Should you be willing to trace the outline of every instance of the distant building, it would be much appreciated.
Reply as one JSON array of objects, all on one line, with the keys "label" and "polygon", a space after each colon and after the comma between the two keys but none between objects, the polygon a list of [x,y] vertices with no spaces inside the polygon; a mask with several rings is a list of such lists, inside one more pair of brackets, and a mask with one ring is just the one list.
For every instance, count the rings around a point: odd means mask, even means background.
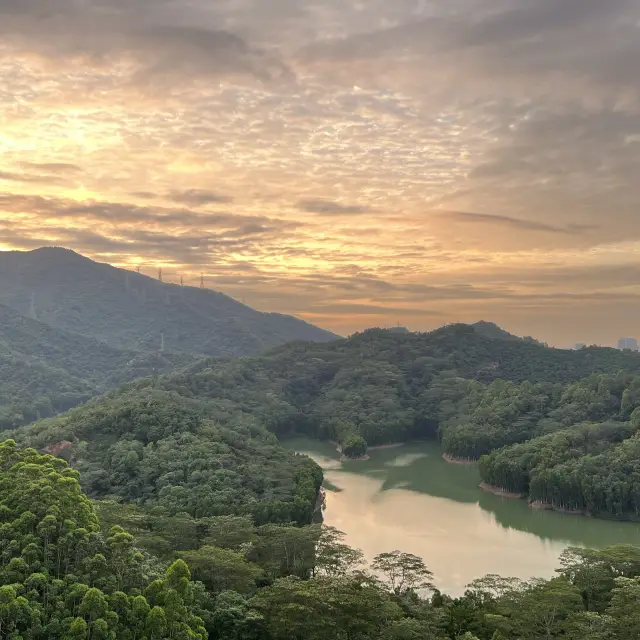
[{"label": "distant building", "polygon": [[618,342],[618,349],[622,350],[626,350],[639,351],[639,344],[637,338],[621,338]]}]

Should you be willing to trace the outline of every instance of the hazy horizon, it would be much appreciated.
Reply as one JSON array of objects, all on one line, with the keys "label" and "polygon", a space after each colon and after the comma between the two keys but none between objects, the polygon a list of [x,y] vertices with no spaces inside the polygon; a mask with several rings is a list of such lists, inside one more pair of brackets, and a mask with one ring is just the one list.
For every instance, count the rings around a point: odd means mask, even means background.
[{"label": "hazy horizon", "polygon": [[640,192],[634,184],[640,168],[640,5],[629,0],[452,0],[341,1],[333,0],[53,0],[0,0],[0,250],[27,250],[46,245],[65,246],[94,259],[154,275],[161,266],[165,280],[198,285],[203,272],[208,285],[260,310],[292,314],[343,335],[371,326],[400,325],[426,331],[450,322],[492,321],[516,335],[530,335],[560,348],[582,343],[614,346],[619,338],[640,335]]}]

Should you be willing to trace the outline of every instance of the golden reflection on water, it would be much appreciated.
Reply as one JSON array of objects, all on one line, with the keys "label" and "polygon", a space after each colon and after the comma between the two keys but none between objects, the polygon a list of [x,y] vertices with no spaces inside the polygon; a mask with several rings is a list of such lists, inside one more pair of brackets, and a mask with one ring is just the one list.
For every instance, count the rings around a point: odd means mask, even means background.
[{"label": "golden reflection on water", "polygon": [[435,581],[439,588],[451,594],[462,594],[465,586],[475,578],[491,573],[523,578],[551,576],[557,564],[557,558],[566,545],[560,542],[545,541],[531,534],[497,526],[493,516],[479,508],[477,504],[465,504],[404,489],[393,489],[381,493],[382,481],[356,474],[327,470],[325,475],[330,483],[340,488],[340,492],[327,491],[327,504],[324,522],[345,532],[349,544],[362,550],[368,560],[379,553],[396,549],[422,557],[435,575]]},{"label": "golden reflection on water", "polygon": [[531,577],[551,577],[558,564],[558,556],[568,546],[587,546],[599,548],[614,544],[640,544],[640,525],[529,509],[525,501],[507,499],[482,492],[478,487],[479,479],[477,468],[447,464],[442,460],[437,443],[417,443],[394,449],[371,450],[369,460],[341,462],[332,444],[300,439],[286,445],[313,457],[324,469],[326,494],[325,523],[345,532],[347,544],[361,549],[369,562],[376,554],[397,549],[422,557],[435,575],[435,582],[440,589],[453,595],[462,594],[466,585],[474,579],[490,573],[527,579]]}]

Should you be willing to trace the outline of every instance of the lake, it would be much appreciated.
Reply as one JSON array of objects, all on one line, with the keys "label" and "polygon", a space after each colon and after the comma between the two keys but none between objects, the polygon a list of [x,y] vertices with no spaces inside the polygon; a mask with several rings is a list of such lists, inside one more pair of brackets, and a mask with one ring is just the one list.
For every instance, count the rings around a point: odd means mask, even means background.
[{"label": "lake", "polygon": [[484,492],[478,488],[480,480],[476,465],[464,466],[444,462],[437,443],[411,443],[398,448],[378,449],[369,452],[370,460],[342,462],[333,444],[305,439],[294,439],[283,443],[289,448],[308,455],[324,468],[327,496],[323,522],[344,532],[348,545],[361,549],[369,561],[379,553],[396,549],[422,557],[434,575],[437,587],[452,595],[462,595],[465,586],[475,578],[491,573],[522,578],[553,576],[560,553],[568,546],[602,547],[621,543],[640,544],[640,525],[530,509],[525,501],[504,498]]}]

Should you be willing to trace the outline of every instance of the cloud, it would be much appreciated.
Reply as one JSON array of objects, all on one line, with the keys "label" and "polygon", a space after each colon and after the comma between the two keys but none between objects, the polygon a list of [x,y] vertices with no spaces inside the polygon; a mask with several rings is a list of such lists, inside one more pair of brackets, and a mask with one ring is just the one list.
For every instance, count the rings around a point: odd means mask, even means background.
[{"label": "cloud", "polygon": [[32,174],[4,171],[0,171],[0,181],[39,184],[65,184],[67,181],[63,178],[59,176],[50,174]]},{"label": "cloud", "polygon": [[373,322],[395,324],[396,319],[423,330],[445,320],[505,319],[515,332],[553,340],[606,341],[608,333],[632,334],[640,308],[636,273],[640,258],[640,198],[636,184],[640,169],[639,4],[634,0],[452,0],[448,1],[240,0],[0,0],[0,171],[4,177],[0,199],[1,248],[31,248],[56,242],[111,263],[160,265],[197,280],[203,270],[211,284],[264,310],[294,312],[347,332]]},{"label": "cloud", "polygon": [[40,163],[28,162],[24,162],[20,164],[25,169],[57,174],[76,174],[82,172],[82,168],[76,164],[71,163],[53,162],[44,162]]},{"label": "cloud", "polygon": [[[5,44],[23,52],[36,53],[52,59],[72,61],[82,58],[97,69],[130,59],[138,63],[131,77],[137,85],[180,80],[189,82],[198,76],[220,77],[247,76],[266,81],[292,77],[291,72],[275,52],[269,52],[249,45],[241,37],[222,28],[214,15],[204,10],[183,6],[179,7],[167,0],[152,2],[137,0],[130,2],[90,0],[80,3],[70,0],[48,0],[46,7],[32,0],[1,0],[0,5],[0,33]],[[120,64],[122,71],[128,66]]]},{"label": "cloud", "polygon": [[[133,204],[90,201],[80,202],[68,199],[10,194],[0,194],[0,242],[26,248],[51,244],[51,239],[80,251],[93,254],[146,255],[160,261],[199,265],[225,258],[228,254],[248,252],[259,255],[274,243],[284,241],[302,227],[300,223],[259,216],[227,213],[221,214],[203,214],[186,208],[173,210],[161,207],[141,207]],[[98,222],[100,231],[94,230]]]},{"label": "cloud", "polygon": [[358,215],[373,212],[372,208],[360,205],[345,205],[335,201],[320,199],[305,199],[299,201],[296,206],[299,210],[324,216]]},{"label": "cloud", "polygon": [[196,227],[205,229],[234,227],[252,224],[262,225],[266,228],[277,226],[281,228],[290,228],[301,225],[285,221],[278,221],[262,216],[227,213],[200,213],[187,208],[177,209],[162,207],[145,207],[130,203],[122,202],[88,201],[81,202],[67,198],[33,196],[22,194],[0,193],[0,213],[12,213],[30,214],[41,219],[72,219],[77,221],[88,220],[108,222],[118,225],[143,225],[156,224],[165,226]]},{"label": "cloud", "polygon": [[379,82],[381,77],[397,86],[408,87],[420,79],[432,94],[443,90],[458,96],[488,96],[498,90],[502,93],[546,96],[553,87],[561,96],[570,94],[576,99],[588,87],[591,92],[597,90],[600,99],[610,98],[612,89],[634,93],[638,99],[636,61],[640,55],[640,40],[637,36],[637,22],[640,17],[640,7],[632,0],[613,0],[607,3],[596,0],[514,0],[506,3],[472,2],[453,2],[450,9],[431,8],[426,17],[419,19],[408,14],[390,26],[376,28],[372,19],[370,28],[335,39],[316,42],[300,49],[299,58],[302,65],[365,85]]},{"label": "cloud", "polygon": [[556,226],[535,221],[518,219],[507,216],[478,213],[452,211],[445,214],[447,220],[452,221],[466,223],[496,225],[524,231],[535,231],[549,233],[570,234],[568,235],[581,234],[593,230],[594,227],[587,225],[569,225],[565,227]]},{"label": "cloud", "polygon": [[193,189],[183,191],[173,191],[166,196],[168,200],[191,206],[197,206],[218,203],[229,203],[233,201],[233,198],[205,190]]}]

